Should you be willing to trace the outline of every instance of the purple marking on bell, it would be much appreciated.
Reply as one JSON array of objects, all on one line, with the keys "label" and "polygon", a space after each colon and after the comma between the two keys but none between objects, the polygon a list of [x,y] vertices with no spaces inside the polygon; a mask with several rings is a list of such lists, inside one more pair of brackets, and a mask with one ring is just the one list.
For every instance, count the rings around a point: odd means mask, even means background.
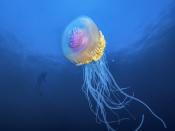
[{"label": "purple marking on bell", "polygon": [[73,48],[77,48],[87,44],[88,40],[88,36],[85,31],[84,31],[80,29],[79,29],[74,32],[73,33],[71,37],[70,38],[70,47]]}]

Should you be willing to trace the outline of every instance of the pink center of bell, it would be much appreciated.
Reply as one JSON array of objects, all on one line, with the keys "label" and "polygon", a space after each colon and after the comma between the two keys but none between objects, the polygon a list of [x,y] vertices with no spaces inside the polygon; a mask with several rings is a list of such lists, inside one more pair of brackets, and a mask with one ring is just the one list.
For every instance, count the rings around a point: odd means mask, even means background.
[{"label": "pink center of bell", "polygon": [[86,32],[82,30],[78,30],[76,31],[75,31],[70,39],[70,44],[71,48],[76,48],[86,44],[88,41],[88,37],[86,33],[84,33]]}]

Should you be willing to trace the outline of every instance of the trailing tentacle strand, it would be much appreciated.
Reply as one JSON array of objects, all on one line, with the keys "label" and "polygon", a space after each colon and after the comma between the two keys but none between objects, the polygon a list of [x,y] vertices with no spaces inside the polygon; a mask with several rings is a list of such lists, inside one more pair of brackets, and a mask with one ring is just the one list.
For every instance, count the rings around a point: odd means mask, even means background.
[{"label": "trailing tentacle strand", "polygon": [[[101,58],[101,59],[95,62],[90,63],[84,66],[84,78],[83,91],[88,100],[91,111],[95,114],[97,122],[101,122],[105,123],[108,130],[110,131],[114,131],[110,124],[111,123],[115,121],[109,121],[107,118],[107,110],[110,110],[117,118],[116,122],[120,122],[121,118],[120,117],[118,113],[117,115],[117,110],[125,109],[128,113],[132,116],[129,112],[126,107],[132,100],[136,101],[142,104],[151,112],[153,116],[160,120],[163,124],[166,129],[166,125],[164,121],[157,115],[153,112],[149,106],[139,99],[135,97],[133,96],[135,95],[128,95],[128,94],[124,92],[125,88],[124,89],[120,88],[114,79],[109,69],[104,54]],[[140,125],[138,126],[137,131],[142,125],[144,120],[144,116],[142,116],[142,120]]]}]

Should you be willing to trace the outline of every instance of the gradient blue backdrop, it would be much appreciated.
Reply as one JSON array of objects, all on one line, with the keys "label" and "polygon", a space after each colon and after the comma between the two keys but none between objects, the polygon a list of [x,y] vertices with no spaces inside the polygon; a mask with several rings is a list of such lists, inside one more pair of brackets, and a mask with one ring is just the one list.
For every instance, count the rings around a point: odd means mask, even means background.
[{"label": "gradient blue backdrop", "polygon": [[[24,131],[30,130],[43,131],[101,131],[106,130],[105,126],[96,124],[95,119],[90,111],[86,100],[81,91],[81,87],[83,82],[82,71],[82,67],[76,67],[63,56],[61,48],[61,38],[64,30],[71,20],[81,15],[86,15],[92,18],[97,24],[105,36],[107,43],[106,52],[111,71],[121,87],[130,87],[135,92],[135,96],[146,102],[158,115],[164,119],[168,127],[168,131],[175,130],[174,124],[175,118],[175,50],[175,2],[171,0],[92,0],[32,0],[0,0],[0,130],[5,131]],[[165,130],[159,121],[154,118],[145,108],[138,104],[132,103],[129,109],[134,115],[145,113],[145,121],[141,130],[146,131]],[[120,126],[114,125],[115,128],[127,131],[133,130],[139,122],[140,118],[136,118],[136,122],[132,120],[123,122]],[[44,95],[40,96],[39,89],[35,88],[36,84],[41,72],[47,72],[46,80],[41,89]]]}]

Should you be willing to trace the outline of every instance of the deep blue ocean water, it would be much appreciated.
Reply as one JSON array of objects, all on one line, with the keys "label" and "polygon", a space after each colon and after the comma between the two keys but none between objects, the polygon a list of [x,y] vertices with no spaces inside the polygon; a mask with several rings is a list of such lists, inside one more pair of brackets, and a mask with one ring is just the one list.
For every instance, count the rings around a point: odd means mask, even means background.
[{"label": "deep blue ocean water", "polygon": [[[135,96],[144,101],[166,122],[168,128],[164,129],[161,123],[150,114],[144,107],[137,103],[131,103],[129,110],[136,116],[136,120],[123,121],[120,125],[114,124],[114,128],[120,131],[131,131],[135,129],[142,118],[137,115],[145,113],[145,120],[141,130],[146,131],[175,131],[175,41],[175,2],[172,0],[113,0],[88,0],[84,1],[78,0],[23,0],[0,0],[0,131],[96,131],[106,131],[104,124],[97,124],[93,115],[89,109],[88,103],[81,89],[83,82],[83,78],[82,67],[74,65],[65,58],[62,52],[61,45],[62,34],[67,25],[74,19],[82,15],[86,15],[92,18],[103,33],[107,42],[106,50],[105,51],[109,65],[110,70],[118,83],[121,87],[129,87],[134,92]],[[41,89],[37,88],[38,84],[41,84]]]}]

